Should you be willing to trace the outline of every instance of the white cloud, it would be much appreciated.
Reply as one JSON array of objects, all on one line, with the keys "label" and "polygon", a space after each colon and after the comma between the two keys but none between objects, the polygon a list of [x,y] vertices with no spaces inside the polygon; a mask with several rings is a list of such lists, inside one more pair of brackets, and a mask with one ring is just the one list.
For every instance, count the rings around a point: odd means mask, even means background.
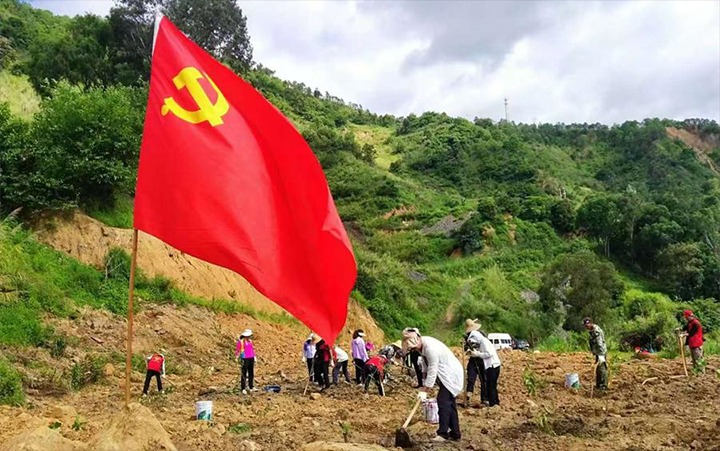
[{"label": "white cloud", "polygon": [[[498,119],[503,116],[503,97],[510,98],[510,118],[517,121],[614,122],[655,116],[672,118],[703,117],[720,120],[720,2],[710,1],[577,2],[459,1],[450,2],[239,1],[247,17],[256,60],[275,71],[282,78],[299,81],[381,113],[407,114],[433,110],[470,118],[477,116]],[[88,11],[105,14],[113,3],[98,1],[36,1],[32,4],[66,14]]]}]

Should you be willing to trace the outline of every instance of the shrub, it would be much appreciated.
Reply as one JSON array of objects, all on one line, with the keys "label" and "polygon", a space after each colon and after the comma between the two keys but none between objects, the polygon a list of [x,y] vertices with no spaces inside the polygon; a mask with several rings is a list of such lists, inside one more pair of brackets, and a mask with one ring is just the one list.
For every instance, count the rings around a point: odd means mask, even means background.
[{"label": "shrub", "polygon": [[17,406],[24,404],[25,396],[22,387],[22,383],[20,375],[14,367],[4,358],[0,358],[0,404],[3,404]]}]

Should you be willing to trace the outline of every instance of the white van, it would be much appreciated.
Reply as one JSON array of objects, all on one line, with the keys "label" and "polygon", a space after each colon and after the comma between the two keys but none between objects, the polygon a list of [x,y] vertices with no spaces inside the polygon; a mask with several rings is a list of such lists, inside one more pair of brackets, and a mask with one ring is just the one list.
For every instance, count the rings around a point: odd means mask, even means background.
[{"label": "white van", "polygon": [[505,349],[512,349],[512,338],[509,334],[505,333],[488,333],[488,338],[493,345],[495,346],[496,350]]}]

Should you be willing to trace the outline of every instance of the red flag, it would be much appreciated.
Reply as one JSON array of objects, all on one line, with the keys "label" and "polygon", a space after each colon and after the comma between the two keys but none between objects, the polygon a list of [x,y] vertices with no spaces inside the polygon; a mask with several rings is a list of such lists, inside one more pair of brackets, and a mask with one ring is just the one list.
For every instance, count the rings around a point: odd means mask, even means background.
[{"label": "red flag", "polygon": [[162,18],[156,36],[146,117],[140,157],[134,216],[134,226],[197,258],[228,268],[242,275],[259,291],[332,343],[346,322],[348,298],[356,277],[356,266],[350,243],[337,212],[321,167],[308,145],[290,122],[255,89],[188,39],[166,18]]}]

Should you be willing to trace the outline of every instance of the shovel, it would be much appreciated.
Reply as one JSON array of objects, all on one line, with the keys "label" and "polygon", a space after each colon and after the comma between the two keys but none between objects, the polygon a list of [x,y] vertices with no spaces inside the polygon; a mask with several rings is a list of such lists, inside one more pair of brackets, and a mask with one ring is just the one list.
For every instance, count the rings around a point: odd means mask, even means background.
[{"label": "shovel", "polygon": [[404,423],[400,429],[396,430],[395,443],[395,447],[408,448],[412,447],[413,445],[411,440],[409,434],[406,429],[419,406],[422,401],[418,398],[415,404],[407,418]]}]

